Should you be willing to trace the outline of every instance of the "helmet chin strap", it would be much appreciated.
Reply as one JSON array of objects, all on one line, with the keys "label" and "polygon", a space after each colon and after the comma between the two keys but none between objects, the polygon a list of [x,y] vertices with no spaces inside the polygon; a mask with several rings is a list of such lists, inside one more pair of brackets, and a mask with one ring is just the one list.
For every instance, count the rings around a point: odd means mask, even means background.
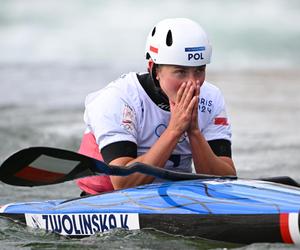
[{"label": "helmet chin strap", "polygon": [[153,62],[151,58],[150,58],[148,62],[148,70],[153,81],[155,86],[155,88],[157,92],[161,97],[165,105],[169,105],[169,99],[168,97],[161,87],[159,82],[156,77],[156,70],[158,66],[158,65]]}]

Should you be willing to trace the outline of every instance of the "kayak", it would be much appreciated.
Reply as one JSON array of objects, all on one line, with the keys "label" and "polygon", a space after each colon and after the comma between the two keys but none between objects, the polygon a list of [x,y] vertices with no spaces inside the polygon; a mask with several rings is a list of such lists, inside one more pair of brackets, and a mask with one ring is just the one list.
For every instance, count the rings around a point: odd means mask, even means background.
[{"label": "kayak", "polygon": [[152,229],[178,235],[200,237],[214,240],[248,244],[258,242],[278,242],[300,244],[299,220],[300,200],[300,185],[291,178],[267,178],[263,180],[241,179],[234,176],[218,176],[198,174],[180,173],[151,166],[141,163],[137,163],[124,167],[108,165],[104,162],[73,152],[61,149],[44,147],[34,147],[18,151],[3,162],[0,167],[0,181],[12,185],[28,187],[56,184],[82,177],[94,175],[112,175],[125,176],[137,172],[154,176],[166,180],[161,183],[150,184],[111,192],[66,200],[61,199],[45,201],[17,202],[0,206],[0,217],[8,218],[34,228],[42,229],[69,237],[84,237],[118,228],[129,230]]},{"label": "kayak", "polygon": [[279,242],[300,244],[299,220],[300,198],[300,189],[295,187],[263,181],[245,180],[225,180],[215,179],[213,180],[194,180],[166,182],[158,184],[151,184],[113,192],[68,200],[56,200],[36,202],[14,203],[2,206],[0,210],[0,216],[10,218],[25,224],[30,227],[42,229],[70,237],[83,237],[117,228],[123,228],[129,230],[134,230],[150,228],[173,234],[188,236],[194,236],[221,241],[242,243],[265,242]]}]

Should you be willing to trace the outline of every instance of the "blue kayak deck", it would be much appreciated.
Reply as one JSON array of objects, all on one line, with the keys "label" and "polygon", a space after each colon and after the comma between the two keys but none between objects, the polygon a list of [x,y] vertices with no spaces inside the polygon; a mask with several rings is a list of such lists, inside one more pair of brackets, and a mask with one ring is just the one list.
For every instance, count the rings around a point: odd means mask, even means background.
[{"label": "blue kayak deck", "polygon": [[36,202],[16,203],[8,205],[3,212],[8,213],[46,213],[50,214],[79,213],[128,213],[151,214],[202,214],[206,215],[213,214],[274,214],[294,212],[299,212],[300,208],[300,188],[293,187],[269,182],[248,180],[219,180],[200,180],[169,182],[148,185],[92,196],[65,201],[59,200]]}]

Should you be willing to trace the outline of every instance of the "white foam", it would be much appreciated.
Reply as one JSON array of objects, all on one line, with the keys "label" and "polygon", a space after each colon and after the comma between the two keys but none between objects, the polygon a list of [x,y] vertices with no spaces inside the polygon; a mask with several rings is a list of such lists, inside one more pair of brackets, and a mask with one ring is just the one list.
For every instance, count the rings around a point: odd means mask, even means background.
[{"label": "white foam", "polygon": [[300,57],[294,41],[299,38],[300,26],[295,24],[300,22],[300,17],[296,10],[300,3],[296,1],[288,5],[285,0],[244,1],[231,1],[221,2],[216,0],[183,2],[178,0],[162,2],[158,0],[154,0],[149,3],[142,1],[138,2],[133,0],[115,1],[100,1],[86,2],[81,0],[67,1],[43,1],[43,5],[36,1],[9,1],[6,5],[5,13],[6,17],[6,25],[2,24],[0,44],[0,62],[63,62],[72,63],[87,62],[94,63],[99,61],[114,64],[122,65],[134,62],[138,65],[143,61],[144,47],[146,36],[150,28],[159,20],[168,17],[184,16],[192,18],[199,22],[207,31],[210,36],[213,46],[213,61],[212,68],[233,68],[290,67],[297,63]]}]

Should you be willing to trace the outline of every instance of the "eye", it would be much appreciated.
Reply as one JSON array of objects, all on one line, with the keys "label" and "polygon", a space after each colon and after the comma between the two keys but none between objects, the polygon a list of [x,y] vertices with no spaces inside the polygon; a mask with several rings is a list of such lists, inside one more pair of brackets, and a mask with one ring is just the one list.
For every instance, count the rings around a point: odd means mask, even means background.
[{"label": "eye", "polygon": [[177,69],[176,71],[175,69],[175,74],[181,75],[185,75],[186,73],[187,72],[183,69]]},{"label": "eye", "polygon": [[197,67],[196,70],[198,72],[204,72],[206,68],[206,66],[200,66],[202,67]]},{"label": "eye", "polygon": [[205,71],[205,67],[200,67],[195,69],[195,74],[200,75],[202,75]]}]

